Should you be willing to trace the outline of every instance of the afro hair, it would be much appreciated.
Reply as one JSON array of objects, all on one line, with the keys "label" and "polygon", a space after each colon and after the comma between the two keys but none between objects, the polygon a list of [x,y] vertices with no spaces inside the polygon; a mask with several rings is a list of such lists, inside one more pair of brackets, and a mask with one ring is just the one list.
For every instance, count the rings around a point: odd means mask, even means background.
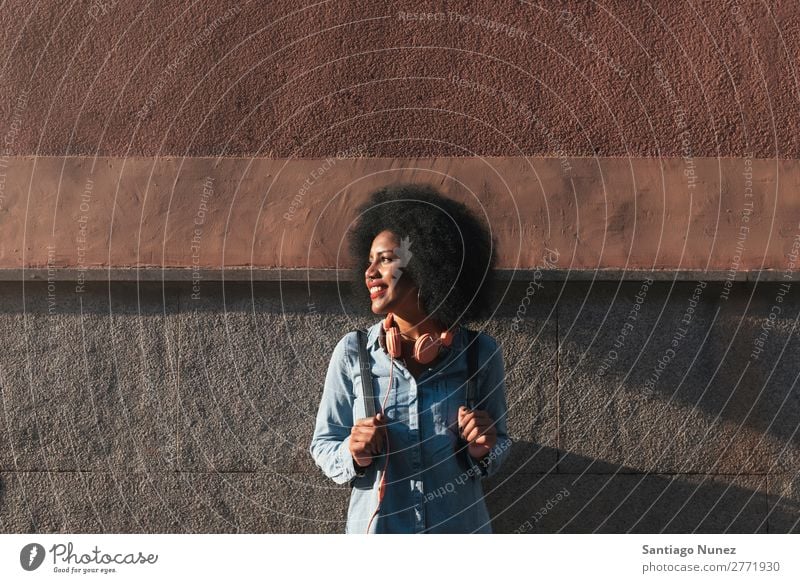
[{"label": "afro hair", "polygon": [[411,184],[397,184],[384,187],[372,193],[368,201],[357,209],[355,223],[348,235],[348,244],[353,266],[350,277],[351,291],[356,299],[356,305],[363,305],[369,311],[369,301],[365,302],[364,275],[374,237],[385,229],[395,234],[410,258],[403,268],[403,277],[408,276],[420,290],[420,303],[426,313],[448,327],[480,318],[490,313],[496,260],[496,246],[489,230],[463,203],[442,196],[433,186]]}]

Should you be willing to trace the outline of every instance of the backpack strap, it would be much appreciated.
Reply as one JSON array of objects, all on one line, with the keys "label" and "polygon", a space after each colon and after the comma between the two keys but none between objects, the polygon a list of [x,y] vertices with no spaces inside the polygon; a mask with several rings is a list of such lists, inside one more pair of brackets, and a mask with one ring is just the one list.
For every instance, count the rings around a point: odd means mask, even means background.
[{"label": "backpack strap", "polygon": [[362,393],[366,417],[373,417],[375,414],[375,407],[372,378],[371,369],[366,347],[367,337],[365,331],[361,329],[356,330],[360,364]]},{"label": "backpack strap", "polygon": [[[478,352],[479,332],[468,330],[467,365],[468,366],[467,373],[466,406],[471,410],[475,410],[479,396],[477,371],[478,367]],[[468,471],[472,467],[469,461],[468,444],[459,433],[456,449],[456,455],[463,470]]]},{"label": "backpack strap", "polygon": [[467,352],[468,370],[468,376],[466,400],[466,405],[471,411],[475,408],[478,398],[478,384],[477,379],[478,357],[478,352],[479,332],[475,331],[470,331],[470,339]]}]

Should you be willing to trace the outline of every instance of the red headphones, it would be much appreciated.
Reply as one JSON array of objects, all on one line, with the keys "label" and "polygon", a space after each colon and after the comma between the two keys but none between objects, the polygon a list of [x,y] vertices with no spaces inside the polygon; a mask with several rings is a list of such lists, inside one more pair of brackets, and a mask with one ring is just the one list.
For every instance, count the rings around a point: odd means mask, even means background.
[{"label": "red headphones", "polygon": [[[437,336],[427,333],[423,334],[414,342],[413,359],[422,364],[430,363],[438,357],[442,346],[449,347],[453,343],[454,333],[448,329]],[[383,322],[380,330],[381,334],[379,340],[381,346],[388,354],[394,358],[400,357],[402,353],[400,331],[394,322],[393,314],[389,312]]]}]

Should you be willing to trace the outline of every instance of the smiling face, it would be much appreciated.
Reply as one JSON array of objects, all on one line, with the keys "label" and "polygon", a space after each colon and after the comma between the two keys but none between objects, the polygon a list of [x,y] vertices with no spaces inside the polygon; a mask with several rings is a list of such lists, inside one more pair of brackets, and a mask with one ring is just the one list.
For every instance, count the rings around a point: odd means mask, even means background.
[{"label": "smiling face", "polygon": [[365,282],[370,294],[372,312],[380,315],[392,312],[400,314],[418,311],[416,304],[417,287],[408,276],[403,277],[403,261],[401,245],[396,235],[390,231],[384,230],[375,237],[372,243],[368,260],[368,266],[365,272]]}]

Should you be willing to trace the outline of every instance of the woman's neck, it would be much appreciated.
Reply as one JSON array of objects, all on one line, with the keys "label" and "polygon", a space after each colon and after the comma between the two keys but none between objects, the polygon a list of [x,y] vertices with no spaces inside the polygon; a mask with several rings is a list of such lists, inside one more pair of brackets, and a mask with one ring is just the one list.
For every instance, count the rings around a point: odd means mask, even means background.
[{"label": "woman's neck", "polygon": [[426,333],[437,335],[445,330],[445,327],[438,321],[425,315],[401,315],[394,313],[393,318],[399,329],[402,336],[408,340],[415,340]]}]

